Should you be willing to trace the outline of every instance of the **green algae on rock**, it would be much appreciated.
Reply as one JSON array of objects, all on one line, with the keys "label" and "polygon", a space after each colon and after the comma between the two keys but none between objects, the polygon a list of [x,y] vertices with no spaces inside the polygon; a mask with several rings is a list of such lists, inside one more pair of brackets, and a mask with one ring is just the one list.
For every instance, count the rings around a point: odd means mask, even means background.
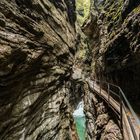
[{"label": "green algae on rock", "polygon": [[85,21],[88,16],[90,12],[90,0],[76,0],[76,4],[77,16],[77,20],[80,25],[82,25],[84,21]]}]

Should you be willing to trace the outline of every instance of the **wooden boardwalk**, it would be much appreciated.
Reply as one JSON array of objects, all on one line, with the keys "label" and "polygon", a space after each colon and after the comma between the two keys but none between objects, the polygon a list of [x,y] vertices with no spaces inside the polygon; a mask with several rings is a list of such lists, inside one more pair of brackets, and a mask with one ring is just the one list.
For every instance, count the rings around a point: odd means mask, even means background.
[{"label": "wooden boardwalk", "polygon": [[[118,86],[105,82],[103,83],[107,84],[107,90],[104,90],[101,85],[101,82],[97,80],[93,80],[87,79],[86,81],[92,90],[105,101],[114,112],[115,113],[119,116],[120,126],[121,130],[122,128],[123,138],[125,140],[140,140],[140,123],[139,119],[133,110],[131,106],[125,96],[124,93],[121,93],[122,92],[124,92]],[[118,94],[114,92],[109,88],[112,86],[114,86],[120,90],[120,92],[121,94]],[[111,95],[115,95],[119,98],[119,103],[117,99],[113,99],[115,98]]]}]

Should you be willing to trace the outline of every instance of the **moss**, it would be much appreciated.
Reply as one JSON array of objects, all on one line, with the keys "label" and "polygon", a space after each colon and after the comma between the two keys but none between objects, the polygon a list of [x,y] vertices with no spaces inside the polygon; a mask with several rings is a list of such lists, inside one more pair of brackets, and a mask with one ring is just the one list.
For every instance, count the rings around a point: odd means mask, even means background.
[{"label": "moss", "polygon": [[140,13],[140,5],[132,11],[135,13]]},{"label": "moss", "polygon": [[105,18],[104,20],[106,24],[108,27],[108,32],[112,32],[111,31],[116,29],[119,25],[121,22],[122,18],[121,14],[122,16],[121,12],[122,13],[123,0],[118,0],[117,2],[115,1],[110,1],[106,0],[103,6],[105,8],[103,9],[105,12]]},{"label": "moss", "polygon": [[90,0],[77,0],[76,3],[77,15],[77,19],[80,24],[81,26],[85,20],[88,16],[90,11]]}]

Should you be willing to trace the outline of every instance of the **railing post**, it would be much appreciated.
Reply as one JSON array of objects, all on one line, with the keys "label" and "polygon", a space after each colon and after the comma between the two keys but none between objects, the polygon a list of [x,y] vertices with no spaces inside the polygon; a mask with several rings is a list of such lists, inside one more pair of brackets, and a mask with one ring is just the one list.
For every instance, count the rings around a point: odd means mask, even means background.
[{"label": "railing post", "polygon": [[120,116],[121,128],[123,127],[123,121],[122,123],[123,118],[122,105],[122,101],[120,101]]},{"label": "railing post", "polygon": [[110,86],[108,82],[108,106],[109,104],[110,92]]},{"label": "railing post", "polygon": [[122,101],[123,103],[121,92],[119,90],[120,102],[120,126],[122,134],[123,134],[123,105]]}]

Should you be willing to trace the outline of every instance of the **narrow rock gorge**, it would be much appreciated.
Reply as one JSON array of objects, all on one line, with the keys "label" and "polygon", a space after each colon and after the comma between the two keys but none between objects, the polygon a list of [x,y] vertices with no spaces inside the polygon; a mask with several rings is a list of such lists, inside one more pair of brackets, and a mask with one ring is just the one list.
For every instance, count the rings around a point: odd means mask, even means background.
[{"label": "narrow rock gorge", "polygon": [[117,117],[116,117],[103,99],[96,95],[92,88],[91,78],[93,78],[113,83],[121,87],[125,92],[127,97],[131,103],[136,103],[134,107],[138,114],[140,95],[140,73],[139,75],[140,64],[139,59],[140,55],[139,51],[140,43],[140,2],[136,0],[59,0],[0,0],[0,140],[81,140],[76,129],[76,123],[72,114],[82,100],[84,104],[84,112],[86,121],[85,126],[85,138],[82,140],[123,140],[123,135],[118,123]]}]

